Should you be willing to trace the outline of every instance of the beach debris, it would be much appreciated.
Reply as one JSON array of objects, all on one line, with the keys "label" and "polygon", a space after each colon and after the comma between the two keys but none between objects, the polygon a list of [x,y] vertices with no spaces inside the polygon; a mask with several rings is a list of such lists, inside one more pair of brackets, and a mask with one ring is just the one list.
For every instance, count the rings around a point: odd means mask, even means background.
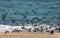
[{"label": "beach debris", "polygon": [[7,33],[9,33],[9,31],[5,31],[5,35]]},{"label": "beach debris", "polygon": [[19,30],[15,29],[11,32],[19,32]]},{"label": "beach debris", "polygon": [[50,34],[54,34],[54,31],[52,30],[51,29]]}]

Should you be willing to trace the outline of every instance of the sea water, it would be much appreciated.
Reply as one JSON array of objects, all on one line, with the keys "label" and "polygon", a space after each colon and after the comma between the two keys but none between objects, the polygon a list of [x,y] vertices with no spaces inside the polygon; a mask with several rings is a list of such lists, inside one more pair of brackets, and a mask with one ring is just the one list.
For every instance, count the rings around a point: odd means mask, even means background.
[{"label": "sea water", "polygon": [[[39,19],[42,19],[40,21],[38,20],[39,22],[36,22],[37,19],[36,20],[34,20],[35,21],[35,23],[40,23],[40,24],[60,24],[60,0],[0,0],[0,24],[9,24],[9,25],[12,25],[17,23],[17,24],[20,24],[20,23],[32,23],[30,21],[26,22],[26,20],[31,20],[32,18],[34,18],[34,17],[38,17]],[[2,19],[2,15],[4,15],[6,13],[7,13],[5,17],[5,20]],[[11,21],[12,19],[14,20],[14,23],[12,23],[12,21]],[[25,19],[23,18],[25,16],[27,17]],[[32,21],[33,21],[33,20]],[[34,22],[33,23],[34,23]]]}]

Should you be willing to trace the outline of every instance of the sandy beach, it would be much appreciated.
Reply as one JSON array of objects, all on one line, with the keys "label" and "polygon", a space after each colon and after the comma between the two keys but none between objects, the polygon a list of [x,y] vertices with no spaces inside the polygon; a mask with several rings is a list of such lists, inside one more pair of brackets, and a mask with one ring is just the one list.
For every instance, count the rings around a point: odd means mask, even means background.
[{"label": "sandy beach", "polygon": [[60,33],[53,33],[55,34],[46,33],[34,32],[21,32],[17,33],[5,33],[7,34],[3,33],[0,33],[0,38],[60,38]]}]

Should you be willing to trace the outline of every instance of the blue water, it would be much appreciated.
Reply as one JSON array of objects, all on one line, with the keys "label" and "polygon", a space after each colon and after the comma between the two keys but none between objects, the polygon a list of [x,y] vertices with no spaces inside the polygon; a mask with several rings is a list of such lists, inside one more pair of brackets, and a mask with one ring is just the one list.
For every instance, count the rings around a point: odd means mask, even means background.
[{"label": "blue water", "polygon": [[[60,0],[0,0],[0,24],[7,24],[12,25],[18,23],[18,24],[23,23],[32,23],[30,22],[32,19],[33,23],[47,24],[60,24]],[[3,17],[5,13],[7,13],[5,17],[5,20],[2,19],[2,15],[3,13]],[[36,18],[37,17],[41,20],[35,19],[35,20],[31,18]],[[11,20],[12,20],[13,18],[14,22],[13,24]],[[23,19],[23,16],[25,16],[27,17]],[[26,21],[26,20],[31,20],[27,22]],[[40,22],[37,22],[38,21]]]}]

